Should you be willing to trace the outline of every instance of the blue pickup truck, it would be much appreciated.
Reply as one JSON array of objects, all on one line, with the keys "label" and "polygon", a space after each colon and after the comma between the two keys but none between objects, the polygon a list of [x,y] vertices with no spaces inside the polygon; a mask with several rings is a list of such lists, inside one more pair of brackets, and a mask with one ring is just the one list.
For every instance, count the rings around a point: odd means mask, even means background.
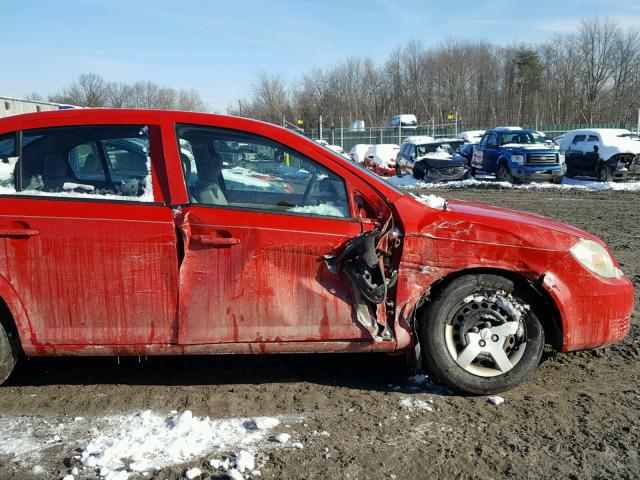
[{"label": "blue pickup truck", "polygon": [[486,131],[480,142],[476,147],[472,159],[471,164],[473,171],[480,170],[489,173],[495,173],[498,180],[511,183],[524,180],[551,180],[555,183],[561,183],[566,170],[565,159],[556,147],[548,144],[539,132],[513,127],[501,127]]}]

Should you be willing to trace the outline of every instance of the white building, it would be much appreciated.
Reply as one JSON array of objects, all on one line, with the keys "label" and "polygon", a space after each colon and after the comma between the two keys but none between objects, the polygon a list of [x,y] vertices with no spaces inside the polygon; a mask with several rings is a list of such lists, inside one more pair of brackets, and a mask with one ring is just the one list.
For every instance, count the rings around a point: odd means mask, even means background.
[{"label": "white building", "polygon": [[12,115],[36,112],[75,108],[74,106],[43,101],[24,100],[10,97],[4,97],[0,96],[0,118]]}]

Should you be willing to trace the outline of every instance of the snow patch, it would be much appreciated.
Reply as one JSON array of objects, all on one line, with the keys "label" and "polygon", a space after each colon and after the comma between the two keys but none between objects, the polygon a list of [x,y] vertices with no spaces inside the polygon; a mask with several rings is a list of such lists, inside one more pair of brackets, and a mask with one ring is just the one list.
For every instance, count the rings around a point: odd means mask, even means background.
[{"label": "snow patch", "polygon": [[492,396],[490,396],[487,398],[487,402],[493,405],[501,405],[505,400],[503,397],[496,395]]},{"label": "snow patch", "polygon": [[249,429],[259,429],[264,430],[273,428],[277,426],[281,423],[279,419],[271,417],[255,417],[245,423],[245,427]]},{"label": "snow patch", "polygon": [[426,195],[420,195],[420,196],[412,194],[413,198],[419,202],[425,205],[438,210],[446,210],[446,199],[432,194]]},{"label": "snow patch", "polygon": [[192,480],[201,476],[202,475],[202,471],[198,468],[191,468],[185,472],[185,476],[188,480]]},{"label": "snow patch", "polygon": [[347,215],[344,210],[331,202],[318,205],[299,206],[292,208],[288,210],[289,212],[304,213],[345,218]]},{"label": "snow patch", "polygon": [[474,178],[457,181],[430,183],[415,179],[407,174],[402,177],[390,177],[386,180],[394,185],[408,190],[415,189],[429,189],[452,190],[476,188],[492,189],[537,190],[564,190],[587,191],[591,190],[600,191],[625,191],[640,192],[640,181],[618,182],[600,182],[584,177],[571,179],[566,177],[563,178],[562,184],[535,182],[523,184],[514,184],[496,181],[494,176],[480,173]]},{"label": "snow patch", "polygon": [[279,434],[278,434],[273,437],[276,442],[280,443],[284,443],[288,442],[291,437],[292,436],[286,433],[281,433]]},{"label": "snow patch", "polygon": [[[106,468],[112,471],[121,471],[128,469],[138,472],[148,471],[154,468],[183,463],[212,451],[229,449],[240,446],[249,446],[266,439],[266,434],[259,429],[248,430],[245,426],[246,419],[235,419],[213,420],[209,418],[195,418],[189,409],[183,412],[165,416],[146,411],[132,415],[111,417],[107,421],[113,426],[106,429],[90,440],[81,455],[81,463],[87,467]],[[121,459],[128,459],[127,464]]]},{"label": "snow patch", "polygon": [[399,402],[400,406],[408,409],[412,411],[422,411],[433,412],[434,408],[431,401],[427,401],[416,399],[406,398],[402,398]]}]

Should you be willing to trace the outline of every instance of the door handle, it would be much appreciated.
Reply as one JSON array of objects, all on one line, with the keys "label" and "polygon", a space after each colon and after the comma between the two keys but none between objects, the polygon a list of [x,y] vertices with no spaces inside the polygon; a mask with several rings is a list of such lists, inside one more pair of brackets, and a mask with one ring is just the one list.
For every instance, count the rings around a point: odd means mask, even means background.
[{"label": "door handle", "polygon": [[30,237],[34,236],[39,235],[39,231],[35,229],[21,228],[23,229],[17,228],[0,228],[0,237]]},{"label": "door handle", "polygon": [[232,237],[218,237],[206,235],[201,235],[197,234],[192,236],[192,240],[197,243],[204,245],[219,246],[231,246],[239,244],[242,241],[238,238]]}]

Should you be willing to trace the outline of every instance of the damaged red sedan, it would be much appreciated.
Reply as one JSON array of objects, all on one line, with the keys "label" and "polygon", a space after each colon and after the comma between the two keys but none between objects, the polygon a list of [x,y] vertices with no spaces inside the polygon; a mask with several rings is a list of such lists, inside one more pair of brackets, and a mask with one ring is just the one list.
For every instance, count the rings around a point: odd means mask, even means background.
[{"label": "damaged red sedan", "polygon": [[354,163],[293,132],[262,122],[225,116],[179,112],[87,109],[19,115],[0,120],[0,383],[8,378],[20,354],[28,356],[148,355],[299,352],[380,352],[409,354],[445,385],[474,395],[509,389],[533,374],[546,343],[564,352],[609,344],[622,338],[629,330],[634,288],[601,240],[585,232],[542,217],[466,202],[414,196],[399,190]]}]

